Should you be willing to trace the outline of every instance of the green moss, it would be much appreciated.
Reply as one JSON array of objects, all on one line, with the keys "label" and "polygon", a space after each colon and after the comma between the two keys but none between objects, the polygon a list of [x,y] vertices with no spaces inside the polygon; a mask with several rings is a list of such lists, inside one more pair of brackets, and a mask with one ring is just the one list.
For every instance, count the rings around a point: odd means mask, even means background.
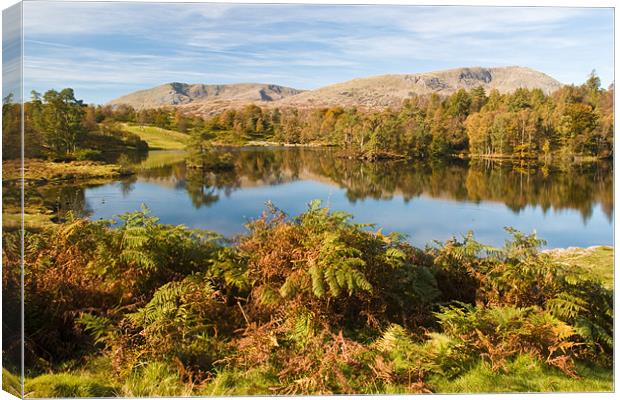
[{"label": "green moss", "polygon": [[73,397],[113,397],[118,395],[116,388],[110,385],[108,381],[87,375],[79,374],[60,373],[56,374],[46,374],[38,376],[34,378],[26,378],[25,383],[25,397],[38,398]]}]

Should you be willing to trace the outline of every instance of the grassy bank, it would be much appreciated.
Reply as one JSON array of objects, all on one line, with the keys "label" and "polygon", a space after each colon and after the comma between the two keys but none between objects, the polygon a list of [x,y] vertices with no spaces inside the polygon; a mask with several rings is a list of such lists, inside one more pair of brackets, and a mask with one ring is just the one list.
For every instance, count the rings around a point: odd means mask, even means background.
[{"label": "grassy bank", "polygon": [[147,142],[150,150],[184,150],[189,137],[189,136],[181,132],[164,129],[157,127],[144,125],[143,126],[124,123],[121,125],[124,130],[137,135],[143,140]]},{"label": "grassy bank", "polygon": [[10,160],[2,162],[3,186],[3,228],[9,230],[15,229],[21,226],[22,212],[26,228],[37,230],[54,224],[53,219],[58,215],[43,203],[51,199],[46,199],[42,189],[58,188],[68,184],[92,185],[104,183],[130,175],[132,171],[119,165],[93,161],[56,162],[39,159],[26,159],[24,163],[25,207],[21,209],[20,200],[21,164],[19,160]]},{"label": "grassy bank", "polygon": [[605,246],[596,246],[588,248],[574,248],[549,250],[548,253],[558,261],[575,269],[577,272],[601,282],[608,289],[613,290],[614,284],[614,251],[613,247]]},{"label": "grassy bank", "polygon": [[[84,161],[56,162],[39,159],[26,159],[24,162],[24,178],[27,184],[38,184],[106,178],[112,179],[130,175],[131,171],[126,169],[119,165],[93,161]],[[8,161],[3,161],[3,181],[15,181],[21,179],[21,164],[20,160],[12,160]]]}]

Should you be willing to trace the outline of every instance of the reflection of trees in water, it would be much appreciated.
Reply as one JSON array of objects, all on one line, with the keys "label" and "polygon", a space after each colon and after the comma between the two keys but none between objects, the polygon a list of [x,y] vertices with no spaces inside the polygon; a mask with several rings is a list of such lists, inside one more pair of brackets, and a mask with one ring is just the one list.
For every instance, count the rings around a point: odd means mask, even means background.
[{"label": "reflection of trees in water", "polygon": [[131,192],[134,188],[134,185],[137,179],[135,176],[130,176],[132,177],[120,181],[121,192],[123,196],[123,197],[127,197]]},{"label": "reflection of trees in water", "polygon": [[88,204],[86,200],[84,187],[76,186],[70,186],[66,185],[62,186],[43,187],[40,192],[41,198],[37,199],[31,197],[29,201],[33,202],[42,200],[42,205],[47,209],[53,211],[52,221],[59,222],[65,220],[68,212],[72,212],[77,217],[81,218],[89,216],[92,212],[92,208]]},{"label": "reflection of trees in water", "polygon": [[119,164],[121,163],[134,164],[138,164],[142,162],[147,159],[149,152],[136,150],[136,151],[110,152],[106,152],[102,154],[103,160],[109,163],[115,163]]},{"label": "reflection of trees in water", "polygon": [[208,171],[201,169],[193,169],[186,169],[186,174],[184,182],[185,187],[192,201],[193,206],[198,208],[211,205],[219,200],[219,191],[223,190],[228,197],[232,191],[240,186],[237,176],[234,171],[229,171],[218,173]]},{"label": "reflection of trees in water", "polygon": [[[302,179],[317,180],[344,188],[349,201],[353,202],[367,198],[384,199],[400,196],[406,201],[422,196],[472,202],[494,201],[503,203],[514,212],[518,212],[529,206],[539,206],[544,210],[574,209],[579,211],[584,219],[591,218],[595,204],[601,204],[602,210],[611,221],[613,214],[613,172],[611,163],[569,164],[534,168],[487,160],[442,162],[438,161],[418,162],[391,161],[370,163],[336,157],[334,149],[318,149],[299,148],[287,149],[230,150],[234,166],[233,170],[217,172],[186,168],[182,161],[140,171],[139,178],[167,185],[175,189],[187,191],[195,208],[206,206],[218,201],[222,194],[227,196],[241,187],[275,185]],[[87,215],[83,191],[75,187],[53,195],[49,199],[61,196],[60,207],[79,209],[84,206],[78,215]],[[124,195],[130,191],[137,177],[132,177],[121,183]]]},{"label": "reflection of trees in water", "polygon": [[[352,202],[366,198],[389,199],[396,195],[402,196],[406,201],[424,195],[431,197],[473,202],[488,201],[502,202],[516,213],[528,206],[539,206],[544,210],[577,209],[585,220],[592,215],[594,206],[599,202],[605,214],[611,219],[613,212],[612,164],[607,162],[584,164],[562,164],[546,167],[537,167],[514,165],[508,162],[487,161],[413,162],[391,161],[370,163],[336,157],[332,149],[264,149],[259,151],[232,151],[235,167],[234,171],[215,175],[221,178],[233,174],[238,178],[232,180],[238,188],[240,180],[247,184],[278,184],[304,178],[325,180],[346,189],[346,197]],[[216,179],[207,173],[208,180]]]},{"label": "reflection of trees in water", "polygon": [[570,164],[554,166],[549,168],[525,168],[499,164],[483,165],[473,162],[467,172],[467,177],[465,182],[470,198],[477,200],[493,200],[502,202],[515,212],[522,210],[527,206],[539,206],[545,211],[552,209],[577,209],[585,220],[592,216],[594,204],[600,203],[603,211],[611,221],[613,213],[613,179],[612,164],[608,162],[592,164]]}]

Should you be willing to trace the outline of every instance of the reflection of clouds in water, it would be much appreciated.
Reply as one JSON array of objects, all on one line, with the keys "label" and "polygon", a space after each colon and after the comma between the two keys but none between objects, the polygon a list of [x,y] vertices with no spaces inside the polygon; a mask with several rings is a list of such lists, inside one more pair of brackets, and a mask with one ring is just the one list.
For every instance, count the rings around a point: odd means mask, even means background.
[{"label": "reflection of clouds in water", "polygon": [[[137,182],[130,200],[117,202],[112,201],[120,197],[110,197],[110,201],[95,210],[94,218],[101,216],[109,218],[116,214],[136,210],[143,201],[165,223],[184,224],[191,227],[214,230],[227,235],[233,235],[244,231],[243,224],[249,220],[258,217],[263,210],[265,202],[270,200],[290,215],[295,215],[304,211],[306,203],[313,199],[330,200],[333,209],[346,211],[354,215],[354,221],[361,223],[374,223],[383,228],[384,232],[395,231],[407,234],[413,244],[423,246],[435,240],[446,240],[453,235],[464,235],[468,230],[473,230],[478,241],[500,246],[508,236],[502,229],[507,225],[528,233],[536,229],[541,237],[548,240],[548,247],[586,246],[612,243],[612,230],[599,205],[594,208],[593,215],[588,224],[582,224],[578,211],[566,211],[558,215],[543,217],[540,207],[528,207],[517,215],[504,206],[496,203],[482,202],[478,205],[464,206],[457,202],[437,199],[419,198],[408,203],[367,199],[353,204],[349,203],[342,189],[336,190],[322,183],[300,181],[277,186],[248,188],[236,191],[228,198],[223,198],[207,207],[195,209],[187,195],[170,198],[169,189],[153,184]],[[96,197],[103,187],[87,190],[87,197]]]},{"label": "reflection of clouds in water", "polygon": [[[592,178],[592,171],[581,167],[578,172],[556,173],[549,177],[543,177],[534,172],[529,176],[529,185],[517,188],[515,184],[522,177],[508,168],[469,167],[463,163],[442,164],[406,163],[362,163],[335,157],[331,151],[322,149],[252,150],[232,150],[236,170],[223,173],[199,173],[187,170],[182,162],[175,161],[170,165],[161,165],[149,156],[143,163],[157,165],[141,172],[128,183],[116,183],[87,190],[86,199],[106,198],[105,204],[95,201],[89,202],[95,210],[93,218],[112,216],[137,209],[144,201],[163,222],[213,230],[229,235],[244,232],[243,224],[259,216],[268,200],[292,216],[303,212],[309,200],[318,199],[331,208],[352,213],[355,222],[375,224],[386,232],[395,231],[407,234],[411,242],[420,246],[473,230],[478,240],[500,246],[507,237],[503,229],[507,225],[528,233],[536,229],[541,237],[549,241],[548,247],[608,244],[612,243],[613,197],[611,186],[599,181],[612,178],[603,165],[598,172],[599,182]],[[159,160],[170,154],[155,154]]]}]

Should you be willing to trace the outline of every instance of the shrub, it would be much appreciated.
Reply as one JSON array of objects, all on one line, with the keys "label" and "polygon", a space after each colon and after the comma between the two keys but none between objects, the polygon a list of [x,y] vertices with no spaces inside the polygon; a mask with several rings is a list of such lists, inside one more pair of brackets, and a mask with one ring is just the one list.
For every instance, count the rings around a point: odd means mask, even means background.
[{"label": "shrub", "polygon": [[550,365],[557,367],[569,375],[575,376],[573,359],[571,357],[577,344],[573,340],[575,332],[572,327],[557,319],[547,312],[536,307],[521,308],[509,307],[477,308],[463,304],[461,306],[443,307],[440,312],[436,314],[445,334],[455,339],[462,344],[465,352],[479,356],[483,359],[488,360],[494,370],[503,368],[508,360],[519,354],[529,354]]},{"label": "shrub", "polygon": [[[508,227],[508,232],[512,235],[503,248],[494,248],[477,243],[469,233],[461,242],[453,238],[435,251],[435,265],[438,270],[440,289],[444,290],[443,299],[494,307],[538,307],[573,327],[575,333],[586,346],[581,346],[576,357],[610,365],[613,346],[613,293],[601,284],[577,272],[572,266],[556,262],[550,255],[540,252],[539,248],[544,242],[533,235],[525,235]],[[459,285],[464,288],[459,292]]]},{"label": "shrub", "polygon": [[267,315],[305,308],[332,326],[338,326],[343,320],[351,328],[369,327],[376,330],[393,319],[399,319],[404,323],[419,323],[429,316],[428,307],[438,294],[434,277],[428,268],[419,264],[420,254],[397,235],[385,235],[365,230],[369,226],[351,223],[351,215],[340,212],[333,212],[321,207],[319,202],[312,202],[306,212],[291,220],[287,219],[285,214],[272,207],[263,217],[248,224],[249,234],[240,239],[239,249],[248,258],[248,278],[253,285],[251,297],[252,307]]},{"label": "shrub", "polygon": [[92,149],[79,149],[75,151],[72,154],[75,159],[75,160],[82,161],[90,161],[88,160],[95,161],[102,160],[102,155],[101,151]]},{"label": "shrub", "polygon": [[107,335],[107,344],[115,361],[115,365],[120,372],[128,371],[143,363],[159,360],[171,363],[176,363],[183,378],[189,381],[204,379],[205,373],[211,369],[214,362],[224,356],[225,342],[240,325],[241,317],[235,308],[227,306],[228,299],[220,292],[215,290],[211,283],[203,275],[193,274],[178,282],[170,282],[159,288],[148,303],[134,312],[126,314],[124,318],[119,324],[120,332],[114,335]]},{"label": "shrub", "polygon": [[[613,292],[539,252],[540,239],[511,230],[512,238],[500,249],[478,244],[470,233],[461,241],[453,239],[425,251],[412,247],[396,234],[384,234],[372,226],[353,223],[349,214],[331,211],[312,201],[305,213],[291,219],[272,205],[262,217],[248,224],[248,232],[232,241],[210,232],[162,224],[145,209],[121,216],[118,221],[89,221],[70,217],[63,223],[25,235],[26,349],[28,375],[52,370],[60,373],[29,379],[30,392],[44,396],[93,396],[114,391],[125,395],[256,394],[404,393],[450,390],[447,379],[482,388],[497,380],[499,387],[520,390],[530,387],[504,377],[512,371],[522,371],[526,362],[549,376],[578,377],[585,361],[608,368],[613,354]],[[19,234],[4,233],[4,288],[19,288]],[[102,361],[85,368],[81,376],[64,372],[86,360]],[[15,291],[4,296],[6,306],[20,304]],[[598,385],[608,379],[603,376],[592,381]]]}]

